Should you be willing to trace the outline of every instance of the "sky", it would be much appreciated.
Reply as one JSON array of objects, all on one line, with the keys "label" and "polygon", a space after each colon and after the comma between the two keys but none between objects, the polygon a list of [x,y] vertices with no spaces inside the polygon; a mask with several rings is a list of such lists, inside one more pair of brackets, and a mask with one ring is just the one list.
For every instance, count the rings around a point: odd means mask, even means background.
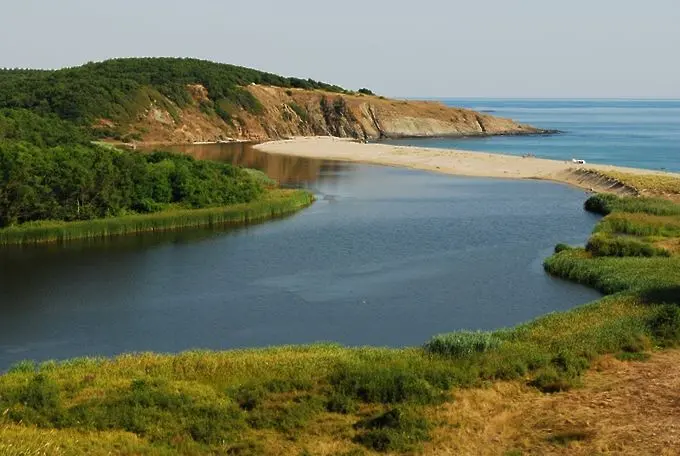
[{"label": "sky", "polygon": [[572,0],[559,2],[547,0],[391,0],[347,0],[332,2],[317,0],[2,0],[0,7],[0,68],[58,68],[117,57],[146,56],[194,57],[251,67],[279,74],[321,80],[353,89],[367,87],[385,96],[412,97],[661,98],[680,98],[680,0]]}]

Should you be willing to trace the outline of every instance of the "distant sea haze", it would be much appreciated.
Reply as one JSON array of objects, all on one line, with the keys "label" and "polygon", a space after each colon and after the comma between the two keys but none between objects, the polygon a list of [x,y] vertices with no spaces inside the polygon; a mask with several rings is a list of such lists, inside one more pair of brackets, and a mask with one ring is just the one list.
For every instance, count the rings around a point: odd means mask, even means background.
[{"label": "distant sea haze", "polygon": [[544,129],[556,129],[565,133],[548,136],[504,137],[451,139],[442,138],[389,141],[394,144],[491,152],[516,155],[533,154],[538,157],[560,160],[582,159],[592,163],[680,172],[680,100],[642,100],[590,99],[586,100],[548,99],[497,99],[457,98],[439,100],[448,105],[468,108],[502,117],[506,117]]}]

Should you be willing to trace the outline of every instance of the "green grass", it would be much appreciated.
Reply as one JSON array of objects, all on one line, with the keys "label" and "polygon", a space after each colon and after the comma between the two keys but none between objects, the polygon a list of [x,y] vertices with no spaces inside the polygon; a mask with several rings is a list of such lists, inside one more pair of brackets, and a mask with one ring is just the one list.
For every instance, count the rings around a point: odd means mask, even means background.
[{"label": "green grass", "polygon": [[607,234],[601,232],[592,236],[589,240],[586,246],[587,251],[596,257],[657,257],[655,256],[668,257],[671,255],[669,251],[655,246],[636,238],[630,237]]},{"label": "green grass", "polygon": [[[188,352],[175,355],[145,354],[124,355],[113,359],[79,359],[58,363],[20,363],[0,378],[0,442],[13,442],[15,453],[35,451],[48,443],[53,454],[103,454],[110,452],[144,454],[279,454],[284,453],[303,454],[322,438],[340,442],[338,454],[368,454],[376,452],[413,453],[426,446],[435,423],[423,418],[427,409],[452,399],[452,389],[486,385],[489,381],[510,380],[525,382],[544,392],[555,393],[579,386],[581,374],[602,354],[617,354],[621,359],[638,360],[653,347],[675,346],[680,338],[680,257],[597,257],[579,248],[561,250],[546,261],[547,272],[594,287],[611,296],[566,312],[550,314],[516,327],[486,333],[460,332],[436,336],[422,347],[398,349],[376,348],[348,348],[330,344],[216,352]],[[554,442],[580,440],[580,436],[558,435]],[[612,201],[617,207],[635,207],[636,203]]]},{"label": "green grass", "polygon": [[625,234],[633,236],[650,236],[673,237],[680,237],[680,216],[658,216],[639,213],[612,213],[598,224],[595,231],[599,233],[620,234]]},{"label": "green grass", "polygon": [[199,209],[174,209],[148,214],[141,214],[74,222],[33,222],[0,230],[0,245],[63,242],[86,238],[104,238],[135,233],[168,230],[191,227],[228,225],[249,223],[286,215],[301,209],[312,203],[313,196],[307,191],[275,189],[267,192],[265,196],[253,202],[222,207]]},{"label": "green grass", "polygon": [[644,213],[652,215],[667,216],[680,215],[680,204],[676,204],[671,201],[659,198],[638,198],[632,197],[622,198],[612,194],[598,194],[589,198],[585,203],[585,210],[603,215],[607,215],[614,212],[640,213]]},{"label": "green grass", "polygon": [[433,337],[430,341],[425,344],[425,350],[429,353],[455,357],[466,357],[471,356],[476,353],[481,353],[498,348],[501,343],[500,339],[492,333],[486,332],[478,332],[461,331],[452,333],[438,335]]}]

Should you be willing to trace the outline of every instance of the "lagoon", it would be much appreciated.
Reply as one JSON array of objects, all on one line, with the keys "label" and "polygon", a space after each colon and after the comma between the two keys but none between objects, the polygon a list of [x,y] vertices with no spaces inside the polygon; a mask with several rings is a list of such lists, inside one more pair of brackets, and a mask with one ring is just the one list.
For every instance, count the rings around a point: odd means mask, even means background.
[{"label": "lagoon", "polygon": [[546,276],[541,265],[557,242],[584,243],[598,218],[581,210],[586,196],[581,190],[553,183],[454,177],[418,171],[268,155],[240,144],[185,147],[184,151],[198,157],[224,160],[261,169],[284,185],[308,188],[316,194],[317,203],[292,217],[242,228],[202,229],[130,236],[104,241],[86,241],[61,245],[5,248],[0,251],[0,370],[21,359],[62,359],[80,356],[105,356],[142,351],[175,352],[197,348],[224,349],[331,341],[347,345],[404,346],[423,344],[433,334],[460,329],[489,329],[511,326],[549,312],[565,310],[600,297],[596,291]]}]

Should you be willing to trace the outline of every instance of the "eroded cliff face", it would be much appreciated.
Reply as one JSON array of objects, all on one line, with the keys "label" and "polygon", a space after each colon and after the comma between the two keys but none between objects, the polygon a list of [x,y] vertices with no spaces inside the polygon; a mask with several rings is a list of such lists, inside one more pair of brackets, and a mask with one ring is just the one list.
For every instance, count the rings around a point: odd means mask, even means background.
[{"label": "eroded cliff face", "polygon": [[299,136],[328,135],[366,139],[414,137],[535,134],[544,132],[530,126],[519,124],[509,119],[500,118],[464,109],[451,108],[437,102],[392,100],[374,96],[360,95],[343,95],[325,92],[254,85],[246,87],[259,101],[261,108],[256,114],[240,109],[230,109],[226,118],[206,108],[207,96],[204,88],[195,85],[188,87],[194,101],[191,105],[171,111],[167,108],[169,101],[155,102],[140,114],[136,122],[126,128],[134,138],[147,142],[169,142],[182,143],[238,139],[245,140],[268,140]]}]

